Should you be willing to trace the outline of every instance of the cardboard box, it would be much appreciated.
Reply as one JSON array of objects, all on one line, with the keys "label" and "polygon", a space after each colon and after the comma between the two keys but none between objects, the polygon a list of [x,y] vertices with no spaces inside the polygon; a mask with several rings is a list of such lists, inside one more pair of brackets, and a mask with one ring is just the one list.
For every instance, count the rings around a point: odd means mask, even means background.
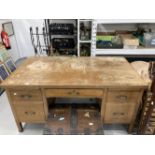
[{"label": "cardboard box", "polygon": [[121,35],[121,38],[125,49],[136,49],[139,45],[139,39],[135,37],[131,34],[127,34],[125,35]]},{"label": "cardboard box", "polygon": [[127,34],[125,35],[121,35],[122,40],[124,45],[132,45],[139,46],[139,39],[134,36],[131,34]]}]

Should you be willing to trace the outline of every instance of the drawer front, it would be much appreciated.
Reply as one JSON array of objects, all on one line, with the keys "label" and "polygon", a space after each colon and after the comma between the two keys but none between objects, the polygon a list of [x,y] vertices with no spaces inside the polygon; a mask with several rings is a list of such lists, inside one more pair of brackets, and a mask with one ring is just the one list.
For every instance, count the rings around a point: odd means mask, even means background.
[{"label": "drawer front", "polygon": [[105,115],[104,122],[107,123],[130,123],[133,116],[134,108],[136,107],[132,106],[125,106],[111,105],[107,105]]},{"label": "drawer front", "polygon": [[108,103],[113,104],[117,104],[117,105],[121,104],[122,105],[126,105],[130,103],[131,104],[136,104],[138,96],[139,96],[140,92],[123,91],[122,91],[112,91],[108,92]]},{"label": "drawer front", "polygon": [[91,89],[46,89],[45,92],[46,96],[49,97],[103,97],[103,90]]},{"label": "drawer front", "polygon": [[19,120],[19,121],[24,122],[32,122],[30,123],[37,122],[44,122],[45,120],[45,115],[44,111],[43,104],[28,104],[24,105],[18,105],[14,106],[15,110],[16,113]]},{"label": "drawer front", "polygon": [[10,93],[13,103],[15,100],[15,102],[18,101],[16,102],[21,101],[42,101],[43,100],[42,96],[41,91],[37,89],[38,90],[11,90]]}]

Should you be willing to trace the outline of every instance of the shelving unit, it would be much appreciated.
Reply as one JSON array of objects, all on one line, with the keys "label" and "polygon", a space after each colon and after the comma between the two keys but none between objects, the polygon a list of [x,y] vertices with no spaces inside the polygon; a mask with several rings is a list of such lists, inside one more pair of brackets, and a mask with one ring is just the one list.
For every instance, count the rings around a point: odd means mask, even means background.
[{"label": "shelving unit", "polygon": [[[87,56],[102,56],[100,55],[107,56],[118,56],[122,55],[127,57],[130,56],[130,57],[145,56],[153,57],[155,54],[155,48],[153,48],[139,47],[135,49],[115,48],[97,48],[96,46],[97,38],[97,34],[99,31],[99,25],[103,26],[101,31],[104,31],[104,27],[106,27],[105,31],[108,29],[110,32],[110,28],[115,28],[116,25],[116,30],[129,30],[133,31],[136,30],[137,26],[140,25],[144,25],[145,27],[149,25],[154,32],[155,32],[155,20],[116,20],[90,19],[62,19],[57,20],[55,19],[51,19],[50,21],[49,19],[49,24],[52,23],[73,23],[75,27],[74,32],[74,34],[70,35],[53,34],[49,33],[50,41],[52,45],[52,39],[57,38],[63,38],[74,39],[75,41],[75,47],[72,49],[63,48],[59,50],[63,50],[66,55]],[[71,53],[66,51],[71,51],[69,50],[75,51],[70,54]]]},{"label": "shelving unit", "polygon": [[92,19],[78,19],[78,56],[91,56],[91,51],[92,35],[91,37],[92,31]]},{"label": "shelving unit", "polygon": [[153,19],[95,19],[97,20],[92,20],[98,23],[99,24],[111,24],[122,23],[120,24],[126,23],[124,24],[129,23],[155,23],[155,20]]},{"label": "shelving unit", "polygon": [[109,49],[103,48],[105,49],[100,49],[96,48],[96,43],[97,39],[96,38],[98,30],[98,25],[100,24],[105,25],[109,25],[111,26],[116,25],[120,25],[121,27],[125,26],[123,27],[131,26],[131,30],[134,24],[135,25],[141,25],[139,24],[146,25],[151,25],[149,26],[153,27],[155,33],[155,20],[106,20],[98,19],[96,20],[92,20],[92,43],[91,56],[103,55],[107,56],[108,55],[116,55],[133,56],[138,56],[142,55],[149,56],[154,56],[155,54],[155,48],[151,48],[139,47],[136,49]]},{"label": "shelving unit", "polygon": [[[77,20],[75,19],[48,19],[46,23],[47,23],[47,31],[49,35],[50,45],[51,43],[51,49],[53,53],[53,55],[77,55],[77,45],[76,47],[77,43]],[[59,28],[57,27],[58,32],[56,33],[51,32],[51,24],[58,24],[59,26]],[[62,27],[66,33],[68,29],[68,33],[69,31],[69,26],[67,26],[67,24],[70,24],[71,27],[73,24],[73,33],[69,33],[65,34],[65,33],[63,34],[61,30]],[[59,47],[58,48],[58,41],[56,47],[53,46],[55,45],[53,45],[56,40],[59,41],[60,44],[59,45],[62,45]],[[68,47],[69,42],[74,42],[74,44],[72,44],[72,47]],[[65,45],[67,45],[67,47],[62,47]],[[66,25],[66,28],[65,26]]]}]

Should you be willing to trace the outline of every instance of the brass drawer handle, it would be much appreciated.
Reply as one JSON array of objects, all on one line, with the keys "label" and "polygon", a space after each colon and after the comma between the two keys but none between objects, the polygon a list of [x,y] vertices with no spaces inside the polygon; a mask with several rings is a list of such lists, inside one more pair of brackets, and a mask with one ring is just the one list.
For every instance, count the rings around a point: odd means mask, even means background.
[{"label": "brass drawer handle", "polygon": [[28,99],[32,98],[32,95],[20,95],[20,97],[24,99]]},{"label": "brass drawer handle", "polygon": [[119,115],[123,116],[125,114],[122,112],[114,112],[113,114],[114,116]]},{"label": "brass drawer handle", "polygon": [[[20,95],[21,98],[27,99],[32,98],[32,95]],[[15,96],[17,96],[19,94],[15,92],[15,93],[12,94]]]},{"label": "brass drawer handle", "polygon": [[80,95],[80,92],[76,92],[74,89],[72,92],[68,92],[69,95],[73,94],[72,95],[74,94],[75,95]]},{"label": "brass drawer handle", "polygon": [[76,95],[80,95],[80,92],[76,92]]},{"label": "brass drawer handle", "polygon": [[71,93],[73,92],[68,92],[69,95],[73,94]]},{"label": "brass drawer handle", "polygon": [[26,111],[25,114],[28,115],[35,115],[37,113],[35,112],[30,112]]},{"label": "brass drawer handle", "polygon": [[125,101],[129,98],[125,95],[120,95],[115,98]]}]

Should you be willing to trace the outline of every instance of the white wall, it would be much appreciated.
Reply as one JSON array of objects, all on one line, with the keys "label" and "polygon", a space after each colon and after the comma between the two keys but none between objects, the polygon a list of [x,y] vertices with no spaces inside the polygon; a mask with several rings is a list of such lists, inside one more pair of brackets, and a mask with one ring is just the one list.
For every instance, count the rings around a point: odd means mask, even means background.
[{"label": "white wall", "polygon": [[[14,61],[15,61],[20,57],[19,54],[18,47],[16,41],[15,35],[9,37],[11,46],[11,49],[9,50],[10,54]],[[12,21],[8,19],[4,19],[2,20],[1,18],[0,23],[0,33],[2,30],[2,24],[8,22]],[[1,36],[0,38],[0,43],[1,41]]]},{"label": "white wall", "polygon": [[12,20],[15,33],[18,47],[19,51],[20,58],[21,57],[30,56],[34,56],[34,51],[31,41],[30,32],[30,28],[31,26],[34,30],[37,27],[39,27],[39,32],[42,33],[42,28],[44,25],[44,20],[42,19],[35,19],[37,20],[33,19],[34,20],[30,19],[14,19]]}]

